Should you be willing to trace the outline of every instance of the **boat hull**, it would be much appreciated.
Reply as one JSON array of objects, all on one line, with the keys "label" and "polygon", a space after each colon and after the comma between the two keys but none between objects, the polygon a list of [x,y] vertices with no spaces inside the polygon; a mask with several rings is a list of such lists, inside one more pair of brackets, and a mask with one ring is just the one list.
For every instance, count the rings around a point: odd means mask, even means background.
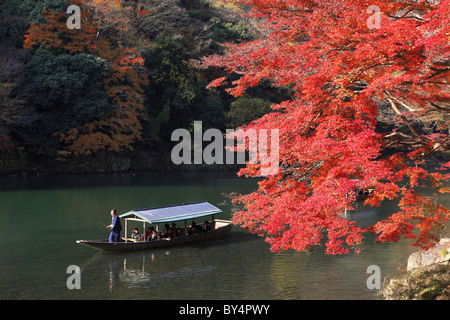
[{"label": "boat hull", "polygon": [[213,230],[192,235],[174,238],[169,240],[148,241],[130,242],[110,242],[107,240],[77,240],[76,242],[82,245],[99,250],[106,251],[118,251],[122,252],[127,251],[134,251],[154,249],[165,247],[168,247],[197,242],[224,236],[230,234],[232,227],[231,223],[228,223]]}]

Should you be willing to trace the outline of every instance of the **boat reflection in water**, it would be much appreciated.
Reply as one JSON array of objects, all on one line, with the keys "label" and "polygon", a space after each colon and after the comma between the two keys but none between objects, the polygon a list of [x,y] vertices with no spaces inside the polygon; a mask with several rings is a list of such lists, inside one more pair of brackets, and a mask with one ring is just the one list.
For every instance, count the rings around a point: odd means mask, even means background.
[{"label": "boat reflection in water", "polygon": [[202,250],[204,259],[198,257],[198,249],[195,255],[196,259],[190,259],[190,246],[185,247],[177,249],[175,254],[168,250],[159,249],[154,252],[143,254],[128,254],[124,256],[115,256],[100,254],[96,259],[95,264],[103,264],[101,260],[109,265],[109,269],[105,270],[109,278],[108,285],[108,290],[112,293],[115,288],[154,288],[162,293],[166,284],[175,282],[182,285],[197,278],[211,278],[212,273],[216,267],[208,263],[206,251]]},{"label": "boat reflection in water", "polygon": [[[122,284],[130,288],[135,287],[141,287],[150,284],[154,286],[164,285],[167,280],[177,278],[186,280],[189,277],[194,274],[200,274],[205,275],[213,271],[214,267],[206,264],[198,265],[190,265],[173,270],[166,270],[162,269],[158,270],[156,263],[152,264],[148,263],[146,266],[146,257],[144,254],[141,265],[135,262],[137,261],[132,261],[125,259],[123,261],[123,268],[119,274],[119,278]],[[154,263],[158,258],[161,262],[166,257],[170,255],[170,251],[167,251],[162,254],[150,254],[150,258]]]}]

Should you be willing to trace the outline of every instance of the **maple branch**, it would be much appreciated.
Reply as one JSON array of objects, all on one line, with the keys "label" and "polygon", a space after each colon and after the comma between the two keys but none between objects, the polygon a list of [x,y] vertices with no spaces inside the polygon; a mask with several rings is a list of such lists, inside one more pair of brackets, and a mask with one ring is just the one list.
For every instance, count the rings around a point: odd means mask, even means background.
[{"label": "maple branch", "polygon": [[396,13],[400,13],[400,16],[396,15],[389,15],[388,13],[388,17],[398,20],[402,18],[412,19],[420,21],[424,21],[426,20],[422,16],[415,12],[413,11],[418,11],[418,9],[413,5],[415,4],[410,4],[410,9],[406,9],[404,13],[398,12]]},{"label": "maple branch", "polygon": [[[359,73],[358,73],[352,78],[356,79],[352,81],[357,81],[359,76],[365,72],[366,71],[373,68],[381,66],[388,66],[397,64],[395,62],[385,63],[375,63],[374,61],[374,63],[366,67],[359,68],[356,70],[359,70]],[[384,57],[379,57],[378,60],[382,59]],[[352,73],[348,74],[351,75],[351,74]]]},{"label": "maple branch", "polygon": [[404,15],[399,17],[397,16],[389,15],[387,16],[396,20],[403,18],[408,19],[412,19],[420,21],[425,21],[422,17],[414,13],[410,13],[412,14],[409,16],[406,15],[414,10],[410,10]]},{"label": "maple branch", "polygon": [[[415,138],[414,138],[410,135],[405,134],[400,132],[392,132],[392,133],[384,135],[383,139],[387,140],[391,140],[391,141],[387,143],[386,148],[397,147],[405,146],[414,149],[422,146],[422,143],[420,142]],[[408,139],[401,141],[400,139],[392,140],[392,138],[398,137],[396,136],[402,137]]]},{"label": "maple branch", "polygon": [[[397,107],[393,100],[398,100],[393,97],[387,92],[384,92],[389,96],[387,99],[390,103],[391,108],[393,109],[395,113],[399,115],[400,117],[408,127],[412,133],[413,133],[414,137],[398,132],[394,132],[390,134],[384,136],[385,140],[391,138],[395,136],[399,136],[408,139],[405,141],[401,141],[399,140],[388,143],[388,148],[397,145],[395,144],[407,146],[411,148],[428,147],[432,141],[431,139],[425,136],[419,134],[413,126]],[[425,157],[445,146],[444,145],[446,141],[445,139],[442,143],[433,143],[433,149],[423,154],[424,158]]]},{"label": "maple branch", "polygon": [[431,101],[428,101],[429,103],[437,109],[441,111],[443,111],[449,113],[450,113],[450,108],[440,106],[435,103]]},{"label": "maple branch", "polygon": [[443,151],[447,150],[449,148],[444,145],[450,140],[450,136],[447,136],[447,138],[443,140],[443,141],[439,143],[435,143],[435,146],[430,151],[426,153],[426,156],[428,156],[437,151],[440,149],[443,149]]},{"label": "maple branch", "polygon": [[306,13],[313,13],[314,11],[313,9],[303,8],[296,8],[292,7],[288,7],[283,10],[288,11],[294,13],[299,13],[297,12]]},{"label": "maple branch", "polygon": [[420,110],[416,109],[415,109],[409,106],[401,101],[394,97],[390,97],[399,103],[407,109],[412,112],[416,112]]},{"label": "maple branch", "polygon": [[385,135],[384,137],[387,138],[397,135],[399,135],[406,138],[411,139],[412,137],[412,136],[399,132],[395,131],[397,132],[393,132]]},{"label": "maple branch", "polygon": [[[430,70],[434,71],[434,73],[430,75],[426,78],[427,80],[434,77],[438,75],[444,74],[450,71],[450,68],[436,68],[432,66],[431,66],[427,68],[431,69]],[[448,85],[448,83],[441,83],[444,84]],[[435,64],[439,65],[436,63],[435,63]]]},{"label": "maple branch", "polygon": [[402,114],[395,104],[391,98],[387,98],[387,99],[390,103],[391,107],[394,111],[395,113],[399,115],[401,119],[405,122],[410,129],[411,131],[415,136],[419,136],[419,135],[415,129],[409,122],[406,117]]},{"label": "maple branch", "polygon": [[312,171],[316,170],[320,168],[324,165],[325,161],[324,160],[321,160],[310,163],[306,168],[305,164],[301,165],[294,165],[292,164],[288,166],[281,166],[282,170],[282,174],[289,175],[295,178],[297,182],[308,181],[310,181],[310,179]]},{"label": "maple branch", "polygon": [[387,98],[387,99],[390,103],[391,107],[394,111],[394,112],[398,114],[402,120],[403,120],[414,135],[422,140],[425,138],[421,136],[412,125],[408,120],[401,112],[397,107],[394,102],[391,98],[393,98],[390,94],[386,92],[390,97]]}]

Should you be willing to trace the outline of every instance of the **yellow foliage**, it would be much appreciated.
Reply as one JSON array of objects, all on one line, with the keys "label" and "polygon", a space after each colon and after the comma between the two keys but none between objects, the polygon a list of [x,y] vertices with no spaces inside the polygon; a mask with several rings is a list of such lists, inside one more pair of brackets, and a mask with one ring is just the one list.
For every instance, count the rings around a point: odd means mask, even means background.
[{"label": "yellow foliage", "polygon": [[209,3],[215,8],[222,8],[230,11],[237,12],[242,12],[242,10],[236,3],[238,2],[234,0],[208,0]]}]

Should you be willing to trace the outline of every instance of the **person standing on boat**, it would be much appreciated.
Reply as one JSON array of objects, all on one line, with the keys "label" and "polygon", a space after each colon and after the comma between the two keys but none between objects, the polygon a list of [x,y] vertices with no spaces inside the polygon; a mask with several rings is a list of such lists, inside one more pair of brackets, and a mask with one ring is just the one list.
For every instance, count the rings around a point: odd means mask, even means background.
[{"label": "person standing on boat", "polygon": [[111,225],[110,225],[105,228],[111,229],[111,232],[109,238],[109,242],[119,242],[120,240],[120,233],[122,229],[119,216],[117,214],[116,210],[114,209],[112,210],[111,211],[112,221]]}]

